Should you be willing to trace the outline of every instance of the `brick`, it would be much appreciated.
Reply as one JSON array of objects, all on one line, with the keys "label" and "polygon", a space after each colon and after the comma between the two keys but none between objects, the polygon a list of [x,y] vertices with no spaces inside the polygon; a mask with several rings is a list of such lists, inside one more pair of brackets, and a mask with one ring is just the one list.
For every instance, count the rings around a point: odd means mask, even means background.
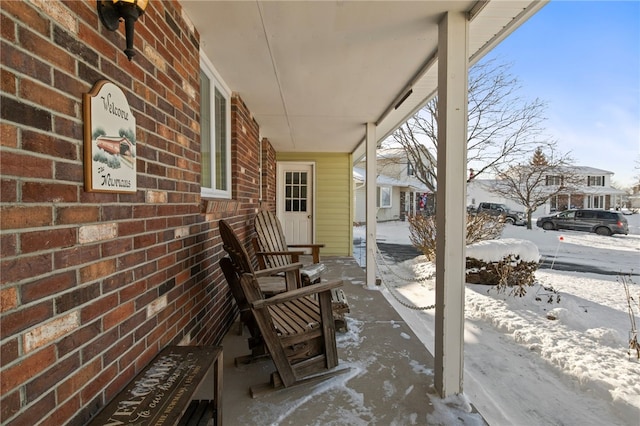
[{"label": "brick", "polygon": [[17,292],[16,287],[6,287],[0,289],[0,314],[16,308],[18,305]]},{"label": "brick", "polygon": [[0,166],[4,177],[11,176],[32,178],[41,179],[51,179],[53,175],[53,164],[52,160],[38,157],[10,152],[2,152],[0,159]]},{"label": "brick", "polygon": [[[167,193],[163,191],[147,191],[146,194],[146,202],[149,203],[166,203],[167,201]],[[159,172],[158,172],[154,174],[159,175],[157,174],[163,175]]]},{"label": "brick", "polygon": [[57,207],[55,210],[55,221],[56,225],[61,225],[80,224],[93,222],[97,222],[99,219],[99,207],[95,206],[77,205],[78,206]]},{"label": "brick", "polygon": [[139,205],[133,208],[133,218],[141,218],[154,217],[160,215],[158,211],[158,206],[147,204]]},{"label": "brick", "polygon": [[104,223],[104,224],[85,226],[80,227],[79,232],[79,244],[85,244],[93,242],[111,239],[115,238],[117,235],[117,225],[114,223]]},{"label": "brick", "polygon": [[3,397],[0,401],[0,424],[4,425],[7,424],[7,420],[14,415],[20,410],[21,406],[20,391],[18,390]]},{"label": "brick", "polygon": [[23,349],[26,354],[46,345],[77,328],[79,325],[79,313],[76,311],[54,319],[46,323],[41,323],[36,327],[25,333],[23,337]]},{"label": "brick", "polygon": [[22,147],[24,150],[52,156],[53,157],[71,160],[78,160],[77,147],[75,143],[60,139],[53,136],[31,131],[23,130],[22,135]]},{"label": "brick", "polygon": [[99,336],[102,331],[98,320],[94,322],[77,329],[60,340],[56,345],[58,352],[58,357],[62,358],[73,352],[79,352],[78,348],[83,346],[98,336]]},{"label": "brick", "polygon": [[133,301],[132,301],[122,304],[115,309],[105,315],[103,319],[103,324],[104,330],[108,330],[122,323],[129,317],[134,314],[135,310],[135,305]]},{"label": "brick", "polygon": [[[124,337],[118,341],[108,349],[102,357],[104,365],[109,365],[114,362],[115,362],[128,350],[133,346],[133,337],[130,333],[130,335]],[[118,332],[114,328],[114,333]]]},{"label": "brick", "polygon": [[21,299],[24,304],[26,304],[60,293],[73,287],[77,284],[76,279],[76,275],[74,271],[66,271],[31,282],[21,286]]},{"label": "brick", "polygon": [[71,98],[60,92],[51,89],[49,84],[45,85],[35,81],[24,79],[21,83],[19,90],[20,97],[25,100],[42,106],[47,109],[63,115],[74,116],[78,101]]},{"label": "brick", "polygon": [[31,31],[25,27],[20,27],[18,31],[20,40],[23,47],[37,57],[44,61],[55,65],[59,68],[71,73],[75,72],[75,59],[64,50],[59,48],[48,39],[43,38],[39,35]]},{"label": "brick", "polygon": [[0,15],[0,34],[2,38],[13,43],[17,42],[16,41],[16,26],[13,20],[8,17],[4,15]]},{"label": "brick", "polygon": [[100,334],[91,344],[86,346],[81,349],[82,359],[86,362],[93,359],[114,345],[118,340],[118,333],[117,329],[111,329],[113,330],[106,331]]},{"label": "brick", "polygon": [[124,322],[120,324],[119,328],[119,332],[121,336],[123,336],[133,332],[136,328],[146,320],[146,311],[139,311],[133,315],[128,318]]},{"label": "brick", "polygon": [[100,297],[96,299],[91,303],[86,306],[82,307],[81,312],[81,320],[83,324],[91,321],[102,316],[107,312],[118,306],[119,302],[118,294],[114,293],[109,295]]},{"label": "brick", "polygon": [[[60,161],[55,161],[54,165],[55,169],[54,179],[59,181],[84,182],[84,170],[82,165],[77,163],[72,163]],[[57,119],[55,124],[59,124],[61,120]],[[56,133],[60,132],[56,126]]]},{"label": "brick", "polygon": [[[122,253],[132,253],[133,243],[132,238],[123,238],[115,240],[107,241],[101,245],[101,249],[103,257],[108,257],[113,256],[122,255]],[[127,268],[122,263],[121,258],[119,258],[119,268]],[[144,261],[144,253],[136,252],[136,254],[141,253],[140,261]]]},{"label": "brick", "polygon": [[[81,397],[83,401],[89,400],[97,395],[104,390],[107,386],[118,374],[116,366],[112,365],[102,370],[100,374],[96,376],[82,389],[81,393]],[[132,377],[129,377],[129,381]]]},{"label": "brick", "polygon": [[29,253],[44,250],[49,250],[54,248],[69,247],[75,245],[77,242],[76,228],[61,228],[57,229],[54,229],[23,233],[20,236],[21,249],[22,253]]},{"label": "brick", "polygon": [[57,361],[55,365],[42,374],[34,377],[26,386],[26,402],[28,403],[32,402],[50,389],[54,389],[59,382],[77,369],[80,365],[80,361],[78,355],[76,354]]},{"label": "brick", "polygon": [[144,232],[144,221],[130,221],[128,222],[124,222],[118,223],[118,235],[120,236],[140,234],[140,233]]},{"label": "brick", "polygon": [[80,269],[80,282],[83,283],[99,279],[104,277],[110,275],[116,271],[116,264],[115,260],[111,259],[107,259],[87,266]]},{"label": "brick", "polygon": [[54,28],[54,42],[62,48],[79,57],[86,63],[96,67],[99,65],[99,57],[98,53],[85,44],[85,40],[78,39],[77,34],[71,34],[58,27]]},{"label": "brick", "polygon": [[55,299],[55,304],[56,312],[65,312],[69,310],[74,309],[100,296],[100,285],[96,283],[91,285],[79,288],[70,292],[65,293]]},{"label": "brick", "polygon": [[152,356],[150,357],[147,351],[148,349],[144,342],[138,342],[129,349],[122,357],[119,362],[121,370],[129,366],[134,366],[135,370],[138,371],[146,365],[151,360]]},{"label": "brick", "polygon": [[101,368],[101,363],[100,359],[96,359],[91,362],[83,366],[73,373],[68,376],[66,380],[62,380],[60,384],[57,388],[58,399],[63,401],[79,391],[83,387],[85,383],[89,382],[92,377],[96,377],[100,372]]},{"label": "brick", "polygon": [[51,203],[72,202],[78,202],[78,189],[77,185],[70,185],[58,183],[26,182],[22,185],[23,202],[47,202]]},{"label": "brick", "polygon": [[99,249],[99,245],[85,245],[83,246],[75,247],[63,250],[59,250],[54,253],[54,265],[56,269],[61,269],[91,262],[100,259],[101,257]]},{"label": "brick", "polygon": [[0,346],[0,366],[4,367],[5,366],[10,364],[18,358],[19,354],[19,345],[18,338],[14,338],[6,341]]},{"label": "brick", "polygon": [[[83,128],[83,123],[79,119],[71,117],[63,117],[59,116],[55,118],[54,127],[54,133],[60,137],[68,138],[76,140],[78,142],[79,148],[82,144],[84,139]],[[82,88],[78,87],[77,92],[84,91]],[[78,166],[82,166],[81,162]],[[83,152],[80,150],[80,154]]]},{"label": "brick", "polygon": [[[0,72],[0,87],[4,93],[12,95],[17,96],[17,76],[13,73],[8,70],[2,69]],[[8,139],[10,140],[0,142],[2,145],[15,147],[18,145],[15,143],[16,139]]]},{"label": "brick", "polygon": [[[74,396],[74,397],[62,404],[57,404],[54,411],[46,416],[48,421],[53,425],[73,424],[67,422],[77,414],[80,408],[81,402],[80,396]],[[87,418],[82,424],[84,424]]]},{"label": "brick", "polygon": [[14,179],[1,179],[0,184],[0,202],[7,203],[15,203],[17,200],[17,181]]},{"label": "brick", "polygon": [[39,206],[35,207],[19,206],[4,206],[0,208],[0,226],[3,232],[13,229],[18,229],[52,225],[53,221],[51,208]]},{"label": "brick", "polygon": [[39,33],[45,35],[47,35],[49,31],[49,21],[39,14],[37,10],[27,3],[19,2],[3,2],[2,7],[3,11],[8,13],[23,24],[33,29]]},{"label": "brick", "polygon": [[153,245],[157,242],[155,234],[142,234],[144,235],[136,236],[134,238],[134,249],[139,250],[137,249],[142,249]]},{"label": "brick", "polygon": [[16,282],[46,274],[52,272],[52,261],[50,253],[45,253],[32,256],[27,256],[14,259],[4,260],[0,261],[0,268],[3,272],[0,276],[0,283],[4,284],[7,283]]},{"label": "brick", "polygon": [[23,103],[17,100],[4,96],[0,97],[0,117],[5,120],[16,123],[36,128],[47,131],[51,131],[52,125],[52,120],[51,113],[47,110]]},{"label": "brick", "polygon": [[48,346],[30,355],[25,356],[21,361],[0,371],[0,394],[4,395],[17,387],[22,385],[32,378],[36,376],[47,369],[55,363],[55,348],[52,346]]},{"label": "brick", "polygon": [[[6,123],[0,123],[0,146],[10,147],[15,148],[18,146],[18,130],[16,126],[12,124]],[[3,152],[2,155],[6,155],[6,152]],[[3,169],[3,175],[6,174]]]},{"label": "brick", "polygon": [[44,397],[25,409],[8,424],[8,426],[32,426],[36,424],[54,410],[56,405],[55,396],[55,392],[51,391]]},{"label": "brick", "polygon": [[76,19],[69,12],[68,8],[62,3],[52,2],[45,0],[32,0],[34,5],[42,10],[47,14],[52,17],[55,22],[59,25],[61,25],[70,32],[77,33],[76,26]]},{"label": "brick", "polygon": [[111,205],[109,206],[103,206],[101,210],[102,210],[102,220],[107,221],[115,221],[127,219],[131,219],[133,217],[132,208],[131,206],[123,205]]},{"label": "brick", "polygon": [[167,245],[157,245],[147,250],[146,255],[147,260],[154,260],[159,257],[164,256],[167,252]]}]

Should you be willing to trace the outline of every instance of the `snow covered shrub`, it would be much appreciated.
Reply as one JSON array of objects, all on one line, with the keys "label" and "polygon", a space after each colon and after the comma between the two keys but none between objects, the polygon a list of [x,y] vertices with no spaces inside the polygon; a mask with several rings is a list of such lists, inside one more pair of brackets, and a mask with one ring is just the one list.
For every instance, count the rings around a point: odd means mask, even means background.
[{"label": "snow covered shrub", "polygon": [[[429,261],[435,261],[436,241],[436,221],[435,216],[431,216],[415,215],[408,218],[409,224],[410,240],[415,247],[422,252]],[[504,228],[505,224],[499,217],[486,215],[468,215],[466,223],[466,244],[472,244],[481,241],[499,238]]]},{"label": "snow covered shrub", "polygon": [[505,239],[503,240],[489,240],[476,243],[467,247],[466,264],[466,283],[494,285],[499,292],[506,291],[507,287],[511,289],[510,295],[522,297],[526,294],[526,287],[533,286],[535,279],[535,275],[540,257],[537,246],[528,240]]},{"label": "snow covered shrub", "polygon": [[424,254],[428,261],[435,261],[436,241],[436,225],[435,216],[412,215],[408,217],[409,225],[409,238],[413,245]]},{"label": "snow covered shrub", "polygon": [[466,231],[467,229],[466,242],[467,245],[473,244],[482,241],[491,240],[500,238],[501,235],[505,226],[505,223],[500,216],[492,216],[484,214],[480,214],[476,215],[467,215]]}]

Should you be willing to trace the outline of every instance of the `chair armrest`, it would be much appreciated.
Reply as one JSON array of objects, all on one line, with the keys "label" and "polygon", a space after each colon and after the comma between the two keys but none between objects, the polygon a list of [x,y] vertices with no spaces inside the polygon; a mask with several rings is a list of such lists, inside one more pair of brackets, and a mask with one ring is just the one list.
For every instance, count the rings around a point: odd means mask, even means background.
[{"label": "chair armrest", "polygon": [[313,264],[319,263],[320,259],[320,248],[324,247],[326,245],[322,244],[295,244],[291,245],[287,245],[288,247],[299,248],[310,248],[312,252]]},{"label": "chair armrest", "polygon": [[284,303],[293,300],[299,299],[303,297],[327,291],[329,291],[334,288],[341,287],[343,284],[343,280],[339,279],[338,280],[328,281],[303,287],[293,290],[278,294],[267,299],[256,300],[252,304],[254,308],[259,308]]},{"label": "chair armrest", "polygon": [[280,255],[303,255],[306,253],[303,251],[280,251],[272,252],[258,251],[260,252],[256,252],[256,254],[261,256]]},{"label": "chair armrest", "polygon": [[289,245],[288,243],[287,247],[298,248],[321,248],[325,247],[325,244],[295,244]]},{"label": "chair armrest", "polygon": [[298,270],[303,267],[303,263],[297,262],[299,263],[293,263],[286,265],[271,268],[255,271],[254,270],[254,275],[257,277],[267,276],[274,275],[281,272],[285,272],[293,270]]}]

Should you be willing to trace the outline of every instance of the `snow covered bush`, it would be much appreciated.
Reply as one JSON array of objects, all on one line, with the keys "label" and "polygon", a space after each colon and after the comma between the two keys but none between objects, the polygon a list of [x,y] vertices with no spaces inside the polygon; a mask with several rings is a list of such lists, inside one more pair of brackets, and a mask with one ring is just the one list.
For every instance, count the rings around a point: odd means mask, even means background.
[{"label": "snow covered bush", "polygon": [[[436,221],[435,216],[414,215],[408,217],[409,225],[409,238],[413,245],[424,254],[428,261],[435,261],[436,241]],[[481,241],[499,238],[504,228],[505,224],[499,217],[486,215],[472,215],[468,214],[466,224],[466,244],[472,244]]]},{"label": "snow covered bush", "polygon": [[507,287],[511,289],[510,295],[522,297],[526,294],[526,287],[534,285],[535,275],[540,258],[538,247],[529,240],[504,239],[502,240],[490,240],[478,242],[468,246],[466,254],[466,282],[476,284],[495,285],[498,291],[506,291]]}]

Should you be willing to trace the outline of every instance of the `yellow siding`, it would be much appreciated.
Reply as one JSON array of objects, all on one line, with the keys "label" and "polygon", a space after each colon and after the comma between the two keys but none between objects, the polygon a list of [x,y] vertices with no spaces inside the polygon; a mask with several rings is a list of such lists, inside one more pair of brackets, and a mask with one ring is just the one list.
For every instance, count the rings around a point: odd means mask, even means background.
[{"label": "yellow siding", "polygon": [[276,160],[280,162],[288,161],[315,162],[316,185],[315,190],[315,224],[316,242],[326,244],[321,251],[321,255],[327,255],[348,256],[352,255],[353,226],[352,161],[351,154],[339,153],[276,153]]}]

